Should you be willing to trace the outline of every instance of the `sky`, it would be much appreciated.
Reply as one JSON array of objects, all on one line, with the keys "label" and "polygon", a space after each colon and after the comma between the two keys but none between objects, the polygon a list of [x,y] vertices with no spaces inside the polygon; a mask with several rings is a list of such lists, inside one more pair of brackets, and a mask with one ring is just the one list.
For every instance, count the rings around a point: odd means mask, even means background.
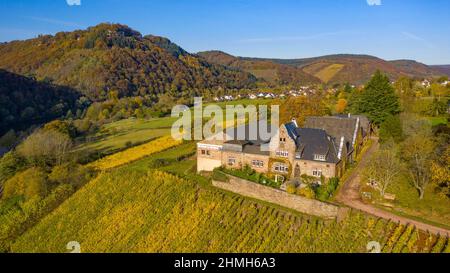
[{"label": "sky", "polygon": [[412,59],[428,64],[450,64],[450,0],[444,0],[0,0],[0,42],[32,38],[40,34],[54,34],[60,31],[69,31],[86,28],[104,22],[119,23],[127,25],[145,35],[150,34],[167,37],[188,51],[194,53],[207,50],[219,50],[238,56],[274,58],[301,58],[343,53],[373,55],[387,60],[404,59]]}]

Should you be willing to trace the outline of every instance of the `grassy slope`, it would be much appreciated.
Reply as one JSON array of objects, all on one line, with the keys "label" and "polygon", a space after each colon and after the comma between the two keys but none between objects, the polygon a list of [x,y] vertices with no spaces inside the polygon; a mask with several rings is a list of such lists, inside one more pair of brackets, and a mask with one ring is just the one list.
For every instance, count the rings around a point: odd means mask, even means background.
[{"label": "grassy slope", "polygon": [[89,138],[87,142],[78,147],[79,150],[90,150],[101,151],[108,154],[124,149],[128,141],[133,144],[146,142],[165,135],[169,135],[171,126],[176,119],[172,118],[160,118],[158,119],[146,120],[128,119],[104,125],[97,134]]}]

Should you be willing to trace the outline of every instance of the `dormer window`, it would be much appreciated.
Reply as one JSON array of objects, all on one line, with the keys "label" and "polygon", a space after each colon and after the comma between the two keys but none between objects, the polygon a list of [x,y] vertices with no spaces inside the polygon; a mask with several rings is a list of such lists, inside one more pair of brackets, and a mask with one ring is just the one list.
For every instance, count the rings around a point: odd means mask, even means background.
[{"label": "dormer window", "polygon": [[314,156],[314,160],[317,161],[326,161],[326,155],[316,154]]}]

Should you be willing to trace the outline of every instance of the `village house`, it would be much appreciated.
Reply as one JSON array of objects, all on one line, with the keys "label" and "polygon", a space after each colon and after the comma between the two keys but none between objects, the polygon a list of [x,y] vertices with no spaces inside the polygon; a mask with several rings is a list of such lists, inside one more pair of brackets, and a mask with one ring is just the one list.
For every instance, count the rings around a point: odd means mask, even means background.
[{"label": "village house", "polygon": [[[281,126],[269,141],[263,141],[258,134],[255,140],[250,140],[249,133],[250,125],[244,125],[246,140],[204,140],[197,144],[197,166],[198,172],[205,171],[212,171],[217,167],[240,168],[248,166],[258,172],[266,174],[278,181],[293,180],[300,180],[301,176],[305,175],[318,178],[326,178],[341,177],[346,167],[346,163],[352,160],[363,144],[368,135],[370,125],[366,117],[358,116],[347,116],[345,117],[312,117],[307,121],[312,127],[299,128],[295,120]],[[238,130],[234,130],[234,138]]]}]

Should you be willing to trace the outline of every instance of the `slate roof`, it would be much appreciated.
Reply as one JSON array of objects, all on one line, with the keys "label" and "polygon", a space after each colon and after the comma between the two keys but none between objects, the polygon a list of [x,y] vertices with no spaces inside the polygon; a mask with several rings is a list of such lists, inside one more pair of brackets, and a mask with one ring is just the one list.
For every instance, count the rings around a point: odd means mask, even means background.
[{"label": "slate roof", "polygon": [[348,115],[336,115],[336,117],[351,119],[358,119],[358,117],[360,122],[360,126],[363,130],[362,131],[364,137],[368,135],[370,133],[371,127],[371,123],[369,119],[365,116],[361,115],[350,115],[346,114]]},{"label": "slate roof", "polygon": [[306,128],[296,128],[295,133],[296,131],[297,136],[296,141],[297,148],[297,152],[301,154],[301,159],[315,161],[315,155],[326,155],[326,162],[331,163],[336,163],[340,160],[337,156],[338,152],[334,143],[329,135],[325,131],[320,129]]},{"label": "slate roof", "polygon": [[[249,124],[241,125],[236,128],[232,128],[231,127],[232,131],[229,135],[227,131],[224,132],[228,135],[226,136],[231,136],[233,140],[227,141],[224,142],[226,143],[240,145],[250,144],[259,145],[263,144],[268,143],[270,142],[270,138],[269,140],[262,139],[262,137],[259,132],[259,128],[263,122],[268,123],[265,121],[261,121],[256,124],[257,131],[256,138],[251,138],[252,136],[250,133],[250,128],[253,127]],[[239,130],[243,131],[244,133],[244,139],[238,137]],[[270,133],[270,128],[271,127],[267,126],[269,131]],[[255,126],[254,122],[252,126]]]},{"label": "slate roof", "polygon": [[[261,126],[261,123],[267,121],[260,121],[256,126],[258,132],[256,135],[256,139],[252,139],[250,134],[250,130],[251,126],[250,124],[241,125],[233,129],[231,133],[226,135],[233,137],[232,138],[235,140],[225,141],[224,146],[224,150],[235,151],[237,147],[231,147],[234,146],[240,146],[242,151],[247,154],[264,155],[270,156],[270,152],[266,151],[262,151],[261,145],[266,145],[271,141],[262,139],[262,137],[259,133],[259,126]],[[239,130],[241,130],[244,132],[245,140],[238,140],[238,134]],[[270,133],[270,128],[268,125],[268,129]]]},{"label": "slate roof", "polygon": [[357,124],[357,118],[352,118],[336,116],[330,116],[326,117],[309,117],[306,119],[305,126],[307,128],[312,128],[325,130],[332,138],[336,147],[340,147],[341,138],[344,137],[344,140],[349,152],[353,151],[353,146],[355,131]]}]

